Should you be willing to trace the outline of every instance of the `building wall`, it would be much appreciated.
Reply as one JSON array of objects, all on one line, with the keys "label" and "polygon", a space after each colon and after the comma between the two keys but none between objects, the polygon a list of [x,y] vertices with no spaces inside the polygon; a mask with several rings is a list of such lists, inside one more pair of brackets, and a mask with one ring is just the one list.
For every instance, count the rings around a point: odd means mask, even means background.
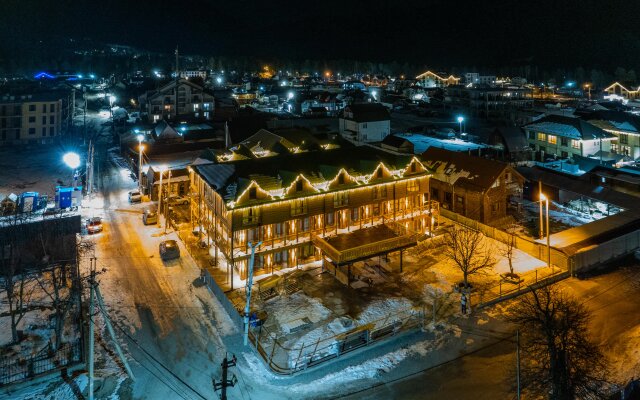
[{"label": "building wall", "polygon": [[[599,140],[578,140],[567,138],[563,138],[560,136],[547,134],[533,130],[527,130],[527,138],[528,142],[534,151],[538,153],[541,160],[548,155],[555,155],[560,158],[573,158],[573,155],[583,156],[587,156],[595,154],[601,149],[606,152],[611,150],[611,140],[603,140],[601,144]],[[544,155],[539,153],[544,152]]]},{"label": "building wall", "polygon": [[21,102],[0,102],[0,144],[19,143],[44,143],[51,142],[53,138],[61,135],[63,131],[62,107],[63,103],[62,99],[55,101],[32,101],[26,99]]},{"label": "building wall", "polygon": [[[196,117],[211,120],[214,116],[215,101],[212,95],[190,85],[185,83],[180,83],[177,90],[178,96],[178,100],[177,115],[192,115]],[[140,97],[140,103],[141,109],[147,113],[149,122],[156,122],[161,119],[173,119],[176,115],[176,91],[175,87],[164,88],[159,94],[144,95]]]},{"label": "building wall", "polygon": [[382,121],[358,122],[348,119],[340,118],[339,120],[340,134],[346,137],[351,138],[360,142],[377,142],[381,141],[390,134],[390,121],[388,120]]},{"label": "building wall", "polygon": [[442,207],[449,210],[470,218],[477,220],[483,223],[488,224],[506,216],[509,201],[512,196],[522,197],[522,190],[524,181],[520,176],[513,173],[510,169],[506,169],[498,179],[499,183],[495,186],[484,191],[480,189],[473,189],[432,178],[430,183],[431,189],[431,199],[440,203]]},{"label": "building wall", "polygon": [[339,229],[356,230],[371,222],[379,223],[386,219],[403,223],[408,228],[424,233],[430,222],[430,218],[424,210],[429,191],[429,176],[423,176],[348,188],[327,193],[311,193],[295,198],[228,210],[217,192],[213,191],[197,174],[192,173],[192,190],[197,192],[198,204],[192,204],[194,215],[200,215],[206,221],[208,237],[217,244],[224,257],[233,264],[238,272],[244,276],[249,250],[248,243],[262,240],[263,244],[256,254],[256,274],[267,273],[274,268],[289,267],[319,258],[321,253],[311,244],[312,234],[337,234]]}]

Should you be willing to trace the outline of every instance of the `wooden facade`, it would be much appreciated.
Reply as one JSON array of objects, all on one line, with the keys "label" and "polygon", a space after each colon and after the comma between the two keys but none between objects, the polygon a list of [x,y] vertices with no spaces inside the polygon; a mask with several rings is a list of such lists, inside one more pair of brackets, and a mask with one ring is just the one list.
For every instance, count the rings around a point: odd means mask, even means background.
[{"label": "wooden facade", "polygon": [[320,258],[320,252],[311,241],[314,236],[327,237],[391,221],[402,224],[407,229],[424,234],[431,226],[431,211],[429,193],[429,173],[417,158],[413,158],[405,168],[391,171],[383,162],[367,174],[353,176],[343,169],[331,180],[308,179],[301,173],[287,187],[265,190],[254,179],[234,200],[224,199],[222,190],[213,188],[195,166],[191,170],[191,190],[194,194],[192,205],[193,219],[200,222],[208,241],[214,245],[217,256],[223,257],[244,280],[250,252],[249,243],[263,242],[256,252],[254,269],[256,275],[274,272],[278,269],[294,267]]}]

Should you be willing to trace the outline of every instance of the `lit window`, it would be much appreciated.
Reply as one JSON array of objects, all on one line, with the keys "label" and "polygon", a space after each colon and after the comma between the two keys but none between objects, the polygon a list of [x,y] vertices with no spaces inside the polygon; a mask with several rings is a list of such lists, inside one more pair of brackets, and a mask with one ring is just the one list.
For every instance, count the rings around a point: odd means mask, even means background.
[{"label": "lit window", "polygon": [[415,192],[419,191],[419,184],[416,180],[412,180],[407,183],[407,191],[410,192]]},{"label": "lit window", "polygon": [[334,207],[339,207],[348,205],[349,199],[349,193],[347,192],[339,192],[334,194]]},{"label": "lit window", "polygon": [[553,135],[548,135],[548,142],[551,144],[556,144],[557,142],[557,136]]},{"label": "lit window", "polygon": [[296,199],[291,202],[291,215],[294,216],[304,214],[307,212],[307,203],[305,199]]},{"label": "lit window", "polygon": [[538,135],[538,141],[546,141],[546,134],[542,133],[539,132]]},{"label": "lit window", "polygon": [[578,140],[572,140],[572,147],[575,149],[580,149],[580,141]]}]

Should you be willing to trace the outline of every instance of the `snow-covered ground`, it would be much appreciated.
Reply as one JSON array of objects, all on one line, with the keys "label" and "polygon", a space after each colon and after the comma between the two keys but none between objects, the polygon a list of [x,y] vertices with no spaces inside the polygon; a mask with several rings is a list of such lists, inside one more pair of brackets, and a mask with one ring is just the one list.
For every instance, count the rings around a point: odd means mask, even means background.
[{"label": "snow-covered ground", "polygon": [[442,148],[453,151],[462,151],[466,152],[471,151],[477,151],[487,146],[485,145],[461,140],[456,138],[452,139],[443,139],[427,136],[420,134],[405,133],[401,134],[394,135],[396,136],[404,138],[410,141],[414,146],[414,154],[421,154],[430,147]]}]

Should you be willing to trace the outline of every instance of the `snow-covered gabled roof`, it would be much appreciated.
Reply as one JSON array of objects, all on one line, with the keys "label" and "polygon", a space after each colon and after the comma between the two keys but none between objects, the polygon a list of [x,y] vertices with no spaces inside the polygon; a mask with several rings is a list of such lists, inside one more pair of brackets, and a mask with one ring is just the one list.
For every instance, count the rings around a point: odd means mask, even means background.
[{"label": "snow-covered gabled roof", "polygon": [[615,138],[615,136],[590,123],[578,118],[558,115],[549,115],[524,126],[525,129],[572,139],[577,140],[587,140]]}]

